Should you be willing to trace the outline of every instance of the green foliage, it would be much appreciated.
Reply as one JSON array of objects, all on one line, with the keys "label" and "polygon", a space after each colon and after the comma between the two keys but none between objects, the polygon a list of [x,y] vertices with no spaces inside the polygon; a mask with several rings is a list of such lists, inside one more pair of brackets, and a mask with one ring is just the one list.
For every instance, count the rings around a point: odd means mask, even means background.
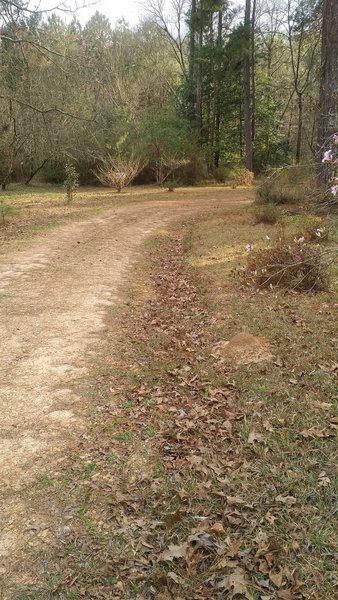
[{"label": "green foliage", "polygon": [[145,163],[147,163],[154,174],[157,183],[161,184],[176,170],[186,166],[190,158],[194,153],[196,147],[193,141],[194,137],[188,122],[177,114],[172,108],[168,107],[160,111],[155,112],[153,111],[143,113],[139,128],[137,132],[135,142],[137,146],[135,150]]},{"label": "green foliage", "polygon": [[276,205],[271,203],[263,206],[254,206],[253,211],[254,221],[256,225],[262,223],[274,225],[279,221],[281,214]]},{"label": "green foliage", "polygon": [[79,175],[74,165],[70,164],[71,163],[66,163],[65,168],[65,177],[64,186],[66,190],[67,198],[67,203],[70,203],[73,199],[75,192],[79,185]]},{"label": "green foliage", "polygon": [[65,175],[64,162],[57,160],[49,160],[44,166],[42,170],[42,177],[43,181],[47,183],[60,184],[64,183]]}]

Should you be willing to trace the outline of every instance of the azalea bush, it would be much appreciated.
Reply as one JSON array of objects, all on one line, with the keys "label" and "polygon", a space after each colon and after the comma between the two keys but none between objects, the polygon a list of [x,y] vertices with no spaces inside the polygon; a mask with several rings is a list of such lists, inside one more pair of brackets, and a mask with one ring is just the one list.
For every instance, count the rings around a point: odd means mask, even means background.
[{"label": "azalea bush", "polygon": [[335,133],[330,140],[328,149],[324,153],[322,159],[322,163],[326,164],[328,169],[329,177],[329,192],[331,196],[331,199],[335,205],[338,200],[338,133]]},{"label": "azalea bush", "polygon": [[100,182],[103,185],[115,188],[119,192],[133,181],[142,168],[140,158],[116,156],[117,157],[109,156],[101,161],[101,164],[94,174]]},{"label": "azalea bush", "polygon": [[326,223],[319,217],[310,215],[306,215],[302,220],[301,225],[301,229],[297,233],[295,237],[295,241],[297,240],[302,243],[303,242],[311,242],[319,244],[320,243],[327,242],[330,238],[330,229]]},{"label": "azalea bush", "polygon": [[252,245],[248,244],[246,250],[248,254],[247,263],[242,275],[246,284],[261,287],[268,287],[272,288],[277,286],[286,288],[307,291],[320,291],[328,289],[329,281],[328,268],[321,251],[317,246],[311,246],[299,240],[294,240],[290,242],[286,242],[282,240],[272,247],[260,250],[255,250]]}]

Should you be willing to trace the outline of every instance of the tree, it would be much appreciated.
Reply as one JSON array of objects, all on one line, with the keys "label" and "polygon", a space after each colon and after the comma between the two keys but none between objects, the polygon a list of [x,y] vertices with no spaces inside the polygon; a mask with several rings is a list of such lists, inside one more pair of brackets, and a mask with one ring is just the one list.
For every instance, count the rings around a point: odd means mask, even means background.
[{"label": "tree", "polygon": [[252,129],[251,97],[251,75],[250,66],[251,62],[250,57],[251,30],[252,26],[251,17],[251,0],[246,0],[245,9],[244,27],[245,31],[245,41],[243,63],[243,75],[244,97],[243,105],[244,111],[244,122],[245,144],[245,166],[249,171],[253,171]]},{"label": "tree", "polygon": [[287,33],[289,45],[292,70],[294,91],[297,99],[297,121],[296,154],[296,163],[299,164],[301,158],[304,109],[304,94],[312,83],[311,79],[316,63],[317,52],[320,40],[317,16],[317,0],[288,0],[287,11]]},{"label": "tree", "polygon": [[323,20],[322,27],[321,73],[320,74],[320,90],[317,120],[317,146],[318,152],[317,156],[318,166],[317,170],[318,182],[321,185],[328,183],[329,175],[329,171],[325,163],[321,163],[322,153],[331,136],[338,131],[338,4],[337,0],[323,0],[322,13]]}]

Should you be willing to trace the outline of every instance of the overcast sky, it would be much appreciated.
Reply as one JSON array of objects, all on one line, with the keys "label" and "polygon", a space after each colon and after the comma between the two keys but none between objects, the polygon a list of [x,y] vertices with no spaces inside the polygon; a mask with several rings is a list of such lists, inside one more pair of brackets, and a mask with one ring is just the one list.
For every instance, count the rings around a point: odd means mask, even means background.
[{"label": "overcast sky", "polygon": [[[140,0],[99,0],[96,2],[93,0],[91,5],[86,8],[80,9],[77,13],[78,18],[83,24],[88,21],[93,14],[98,11],[106,15],[114,25],[118,19],[123,17],[131,26],[135,25],[140,19],[144,11],[142,10]],[[41,0],[39,4],[41,9],[55,7],[63,0]],[[77,4],[79,6],[84,3],[88,5],[91,3],[91,0],[77,0]],[[69,6],[74,6],[76,3],[74,0],[69,0],[65,3]],[[243,4],[243,0],[232,0],[236,4]],[[38,0],[32,0],[31,5],[38,5]]]}]

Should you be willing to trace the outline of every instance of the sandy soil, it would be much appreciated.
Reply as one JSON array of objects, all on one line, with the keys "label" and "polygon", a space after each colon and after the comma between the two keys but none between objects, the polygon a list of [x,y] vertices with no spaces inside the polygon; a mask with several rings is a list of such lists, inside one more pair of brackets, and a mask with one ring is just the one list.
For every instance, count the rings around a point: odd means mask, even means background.
[{"label": "sandy soil", "polygon": [[[75,222],[44,234],[30,242],[21,249],[12,250],[1,257],[0,272],[0,362],[1,366],[0,387],[0,488],[1,492],[0,507],[1,520],[0,537],[0,578],[5,586],[15,579],[18,552],[32,537],[48,535],[47,516],[39,514],[39,507],[31,505],[27,489],[42,475],[57,470],[74,438],[84,427],[81,417],[81,399],[74,390],[92,366],[104,335],[106,310],[117,302],[119,290],[128,267],[137,258],[140,245],[152,232],[175,218],[221,207],[230,201],[247,200],[240,193],[229,191],[216,193],[205,198],[200,194],[195,199],[192,191],[185,199],[180,198],[162,202],[155,201],[116,208],[79,222]],[[4,598],[10,598],[3,589]]]}]

